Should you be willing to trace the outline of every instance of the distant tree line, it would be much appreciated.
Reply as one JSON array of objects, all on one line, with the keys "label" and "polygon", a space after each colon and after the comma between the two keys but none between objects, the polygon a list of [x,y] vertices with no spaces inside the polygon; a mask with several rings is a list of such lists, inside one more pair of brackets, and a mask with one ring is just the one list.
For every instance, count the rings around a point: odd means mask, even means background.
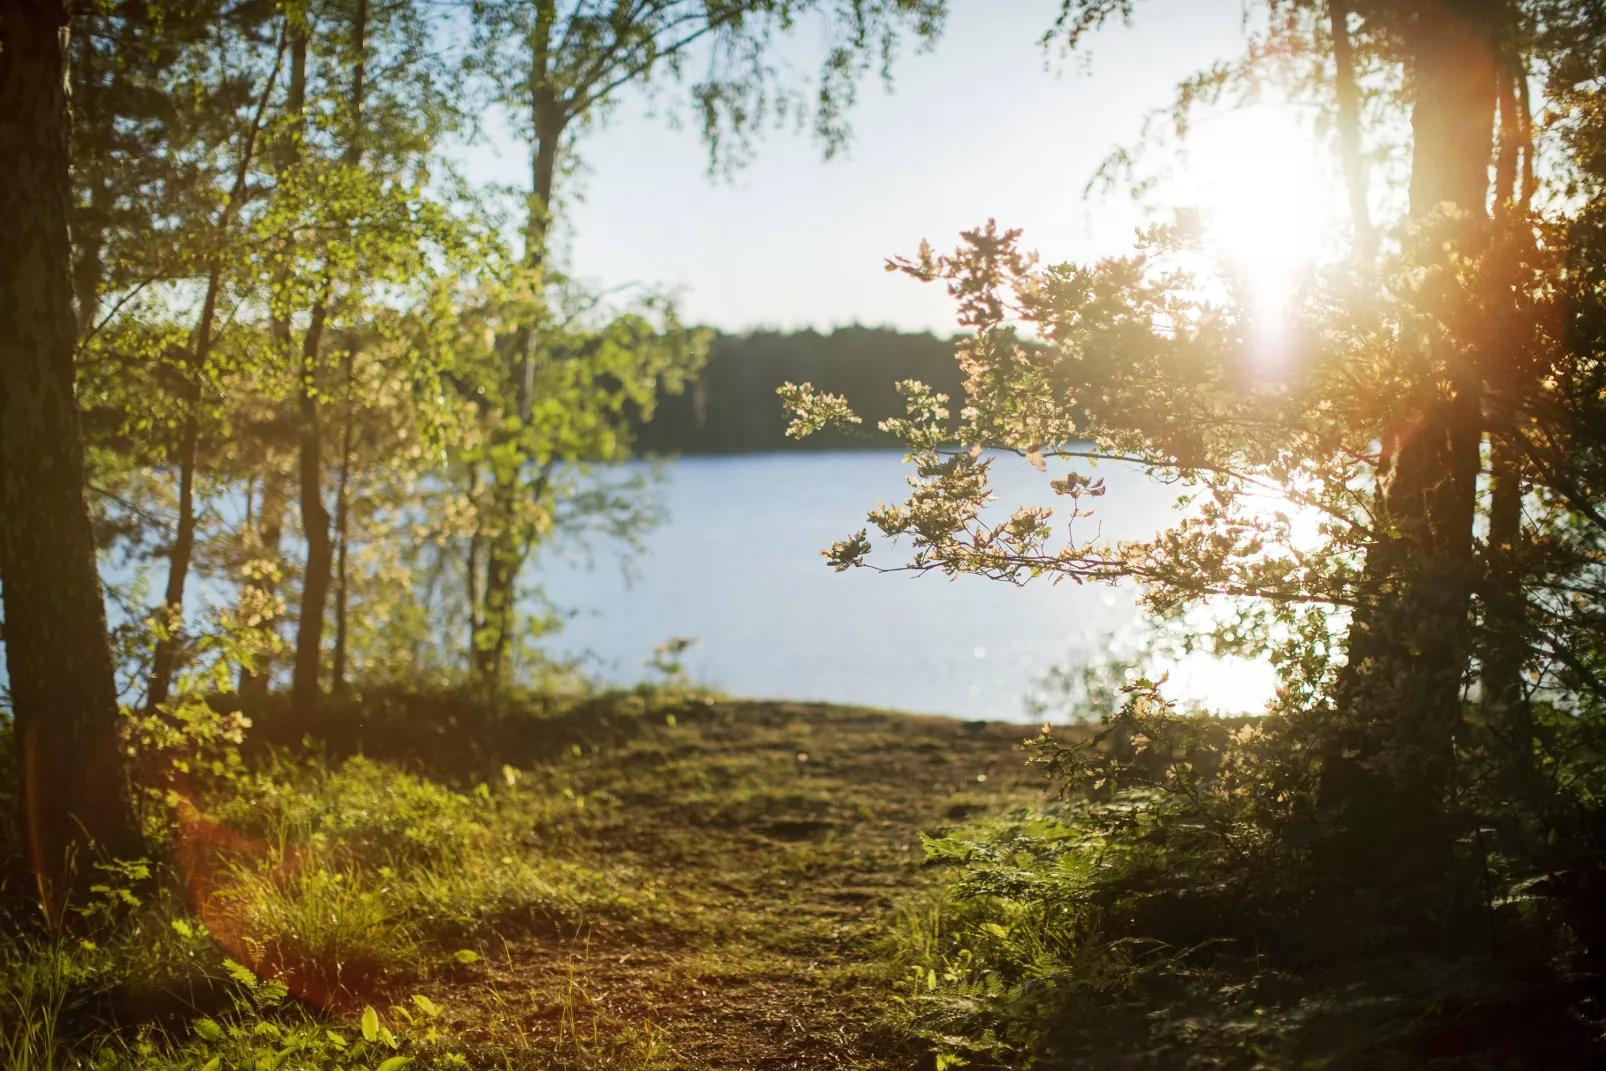
[{"label": "distant tree line", "polygon": [[[885,448],[896,444],[875,432],[875,425],[884,418],[904,415],[906,407],[894,384],[917,379],[958,402],[962,395],[962,373],[954,358],[954,343],[926,333],[904,333],[892,329],[851,326],[824,334],[811,330],[795,332],[760,331],[744,335],[718,335],[711,341],[702,374],[679,393],[661,390],[649,420],[635,419],[636,446],[644,452],[704,454]],[[786,382],[806,382],[849,399],[865,422],[850,432],[833,428],[803,440],[786,436],[789,416],[776,398],[776,389]]]}]

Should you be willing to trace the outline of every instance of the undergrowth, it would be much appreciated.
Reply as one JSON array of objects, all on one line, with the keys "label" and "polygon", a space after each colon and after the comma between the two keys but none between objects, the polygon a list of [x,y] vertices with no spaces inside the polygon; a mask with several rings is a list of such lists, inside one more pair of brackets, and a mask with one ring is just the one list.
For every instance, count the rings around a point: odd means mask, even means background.
[{"label": "undergrowth", "polygon": [[0,1067],[8,1071],[176,1067],[270,1071],[289,1066],[399,1071],[415,1060],[445,1068],[464,1063],[439,1006],[418,990],[475,962],[492,938],[577,927],[596,917],[632,918],[637,906],[619,875],[564,861],[532,841],[532,830],[551,824],[554,813],[578,806],[572,793],[530,785],[515,768],[457,787],[360,754],[332,761],[310,753],[279,751],[193,787],[189,778],[175,779],[159,804],[156,860],[101,868],[60,931],[28,912],[22,895],[0,931]]},{"label": "undergrowth", "polygon": [[[1174,713],[1148,682],[1138,682],[1121,711],[1092,740],[1067,747],[1046,732],[1036,743],[1036,759],[1062,788],[1057,804],[972,820],[926,841],[927,862],[944,873],[938,886],[904,904],[884,945],[884,961],[898,991],[896,1026],[926,1040],[941,1067],[1344,1069],[1590,1067],[1603,1053],[1602,987],[1588,915],[1561,876],[1583,872],[1584,816],[1598,811],[1589,725],[1557,719],[1552,731],[1573,733],[1578,766],[1551,771],[1544,811],[1479,776],[1476,737],[1466,744],[1464,794],[1448,862],[1404,860],[1416,883],[1407,885],[1333,864],[1358,834],[1382,842],[1398,833],[1349,821],[1339,829],[1323,807],[1311,722],[1285,716],[1240,723]],[[1569,823],[1568,858],[1523,855],[1524,845],[1545,844],[1540,815]],[[1518,815],[1530,822],[1520,841],[1511,828]]]}]

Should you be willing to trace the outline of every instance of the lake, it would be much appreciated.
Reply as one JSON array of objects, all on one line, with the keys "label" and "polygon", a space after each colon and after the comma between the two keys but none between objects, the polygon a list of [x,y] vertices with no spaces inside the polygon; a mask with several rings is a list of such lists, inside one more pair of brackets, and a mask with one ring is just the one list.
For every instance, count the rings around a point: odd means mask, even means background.
[{"label": "lake", "polygon": [[[617,558],[599,552],[593,564],[549,559],[536,563],[525,579],[543,585],[553,602],[576,612],[562,632],[547,643],[553,652],[582,658],[593,676],[618,684],[653,678],[646,664],[655,646],[676,635],[699,641],[681,660],[694,682],[740,696],[834,701],[976,718],[1026,720],[1026,699],[1049,669],[1094,659],[1112,643],[1129,643],[1140,627],[1132,588],[1036,581],[1022,587],[971,577],[830,570],[820,550],[862,527],[867,508],[904,499],[907,468],[894,453],[795,453],[681,459],[664,464],[665,479],[650,492],[668,514],[625,574]],[[1171,668],[1170,693],[1221,710],[1253,710],[1271,694],[1269,667],[1193,658]],[[1175,516],[1177,491],[1108,465],[1098,470],[1110,487],[1093,521],[1112,539],[1146,536]],[[996,459],[994,484],[1003,506],[1056,503],[1045,478],[1011,455]],[[871,558],[886,567],[903,563],[894,547]]]}]

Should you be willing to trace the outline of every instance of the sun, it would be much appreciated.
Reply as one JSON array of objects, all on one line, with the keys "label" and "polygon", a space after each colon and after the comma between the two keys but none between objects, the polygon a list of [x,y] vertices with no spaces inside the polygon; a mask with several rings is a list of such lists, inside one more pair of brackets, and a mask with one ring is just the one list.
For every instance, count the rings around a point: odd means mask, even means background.
[{"label": "sun", "polygon": [[1208,248],[1248,284],[1256,328],[1267,345],[1275,343],[1286,325],[1289,306],[1303,272],[1317,259],[1333,228],[1334,175],[1308,125],[1301,124],[1292,109],[1270,105],[1252,105],[1219,113],[1200,120],[1190,134],[1177,193],[1182,202],[1199,208]]}]

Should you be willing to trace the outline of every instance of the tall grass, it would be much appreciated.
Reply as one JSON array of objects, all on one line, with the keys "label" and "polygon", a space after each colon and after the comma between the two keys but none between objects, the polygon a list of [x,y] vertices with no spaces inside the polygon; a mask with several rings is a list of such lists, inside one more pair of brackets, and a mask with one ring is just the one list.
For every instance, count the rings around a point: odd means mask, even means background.
[{"label": "tall grass", "polygon": [[[464,948],[490,935],[581,924],[592,915],[627,916],[635,907],[616,877],[547,856],[530,839],[530,829],[575,802],[556,788],[531,788],[510,768],[496,782],[461,791],[385,763],[357,757],[335,765],[312,759],[268,759],[253,772],[216,786],[193,802],[195,818],[174,823],[175,856],[138,881],[110,874],[100,901],[73,915],[82,922],[71,936],[0,930],[0,1071],[173,1066],[277,1069],[293,1055],[308,1066],[376,1067],[397,1054],[382,1038],[399,1036],[406,1019],[431,1019],[408,997],[437,970],[450,970]],[[400,1017],[356,1060],[356,1045],[336,1021],[369,1007],[400,1008]]]}]

